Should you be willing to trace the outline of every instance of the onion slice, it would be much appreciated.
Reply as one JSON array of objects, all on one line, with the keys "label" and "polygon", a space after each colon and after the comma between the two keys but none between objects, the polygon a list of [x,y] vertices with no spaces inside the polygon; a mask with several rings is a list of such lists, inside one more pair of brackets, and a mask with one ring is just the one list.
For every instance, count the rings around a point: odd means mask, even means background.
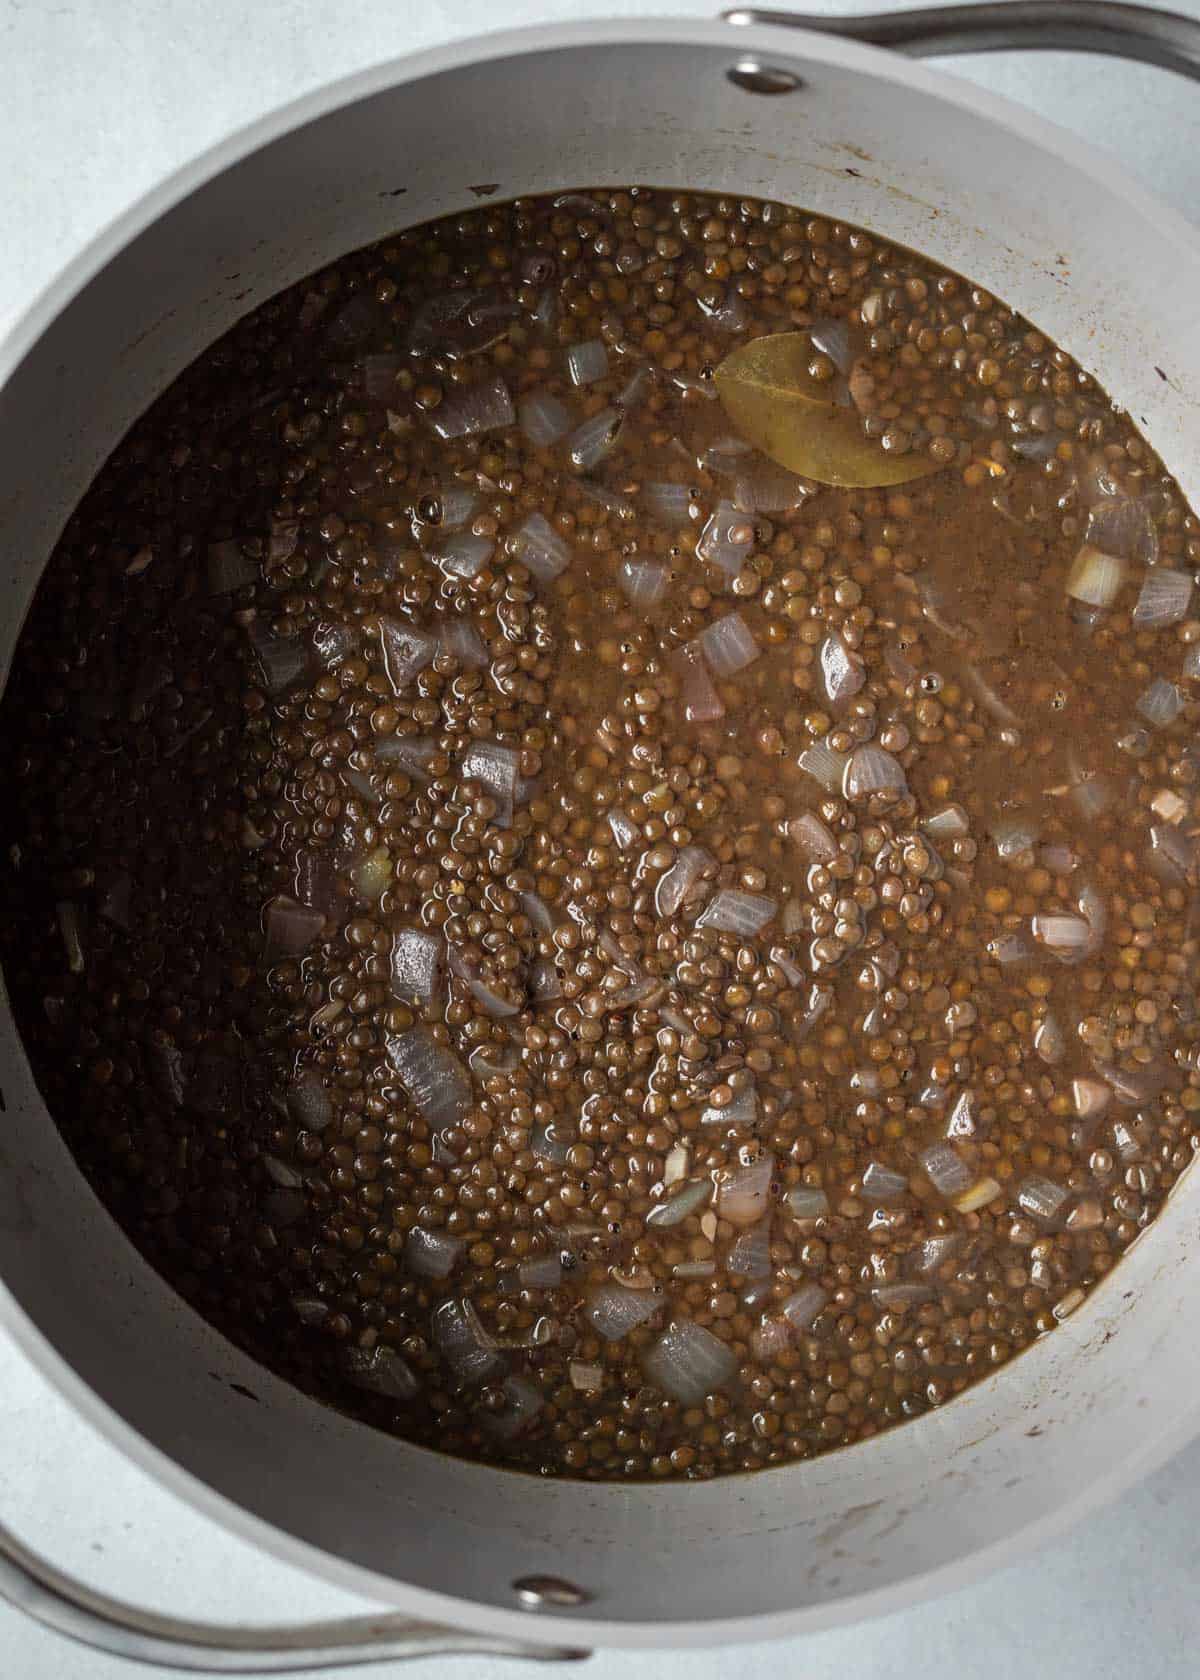
[{"label": "onion slice", "polygon": [[388,1035],[385,1042],[387,1056],[411,1099],[425,1121],[439,1132],[450,1129],[466,1116],[472,1105],[472,1090],[469,1076],[456,1056],[426,1029],[419,1026],[400,1034]]},{"label": "onion slice", "polygon": [[736,1374],[737,1360],[733,1350],[708,1330],[687,1319],[677,1319],[641,1356],[642,1369],[648,1380],[668,1395],[686,1405],[698,1405],[710,1394],[728,1386]]}]

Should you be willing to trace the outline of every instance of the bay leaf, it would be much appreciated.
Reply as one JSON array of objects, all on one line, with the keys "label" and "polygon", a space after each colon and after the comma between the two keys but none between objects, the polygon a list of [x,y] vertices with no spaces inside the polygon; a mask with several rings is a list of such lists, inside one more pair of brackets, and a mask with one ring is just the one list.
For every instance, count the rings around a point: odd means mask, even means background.
[{"label": "bay leaf", "polygon": [[864,434],[858,410],[837,404],[827,383],[813,379],[807,369],[815,351],[807,333],[800,331],[762,336],[737,347],[715,371],[715,385],[720,401],[740,436],[787,469],[826,485],[849,488],[895,486],[941,471],[940,464],[919,453],[892,456]]}]

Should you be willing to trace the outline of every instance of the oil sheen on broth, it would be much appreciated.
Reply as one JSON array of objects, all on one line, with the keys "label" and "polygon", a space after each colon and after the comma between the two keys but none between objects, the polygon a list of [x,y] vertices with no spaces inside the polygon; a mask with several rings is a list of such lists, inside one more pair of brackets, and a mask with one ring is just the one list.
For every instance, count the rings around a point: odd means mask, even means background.
[{"label": "oil sheen on broth", "polygon": [[[1195,726],[1200,690],[1197,523],[1149,447],[1070,357],[981,289],[867,233],[776,204],[609,188],[474,210],[363,250],[263,306],[189,368],[115,452],[65,531],[35,601],[4,702],[7,980],[43,1095],[91,1183],[149,1261],[211,1322],[295,1384],[377,1426],[456,1455],[584,1478],[705,1477],[801,1460],[925,1413],[1005,1364],[1072,1312],[1155,1215],[1198,1144]],[[785,331],[810,335],[810,376],[885,460],[928,473],[884,489],[828,489],[755,452],[732,426],[713,373],[738,345]]]}]

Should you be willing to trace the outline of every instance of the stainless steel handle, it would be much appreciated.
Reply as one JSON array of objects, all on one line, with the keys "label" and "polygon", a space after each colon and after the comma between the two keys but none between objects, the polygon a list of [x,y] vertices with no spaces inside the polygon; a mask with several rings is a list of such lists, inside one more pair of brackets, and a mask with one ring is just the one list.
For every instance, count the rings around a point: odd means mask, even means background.
[{"label": "stainless steel handle", "polygon": [[61,1635],[124,1659],[179,1670],[220,1674],[276,1674],[440,1655],[474,1654],[542,1660],[576,1660],[590,1655],[589,1651],[504,1640],[387,1613],[295,1626],[234,1628],[180,1620],[123,1603],[91,1589],[56,1569],[0,1524],[0,1597]]},{"label": "stainless steel handle", "polygon": [[984,3],[848,16],[815,15],[774,9],[740,8],[722,14],[733,24],[763,24],[799,28],[880,46],[918,57],[1018,49],[1033,50],[1068,49],[1138,60],[1200,81],[1200,21],[1171,11],[1099,0],[996,0]]}]

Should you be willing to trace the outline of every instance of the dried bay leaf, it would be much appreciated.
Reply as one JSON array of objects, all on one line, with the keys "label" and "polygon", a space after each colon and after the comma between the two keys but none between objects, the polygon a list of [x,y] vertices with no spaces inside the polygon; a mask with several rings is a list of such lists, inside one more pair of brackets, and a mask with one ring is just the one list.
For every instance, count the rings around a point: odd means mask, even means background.
[{"label": "dried bay leaf", "polygon": [[715,371],[716,393],[740,436],[789,470],[827,485],[850,488],[894,486],[940,471],[940,465],[921,454],[889,455],[863,433],[859,412],[834,402],[828,385],[812,378],[807,369],[815,351],[808,333],[800,331],[762,336],[736,348]]}]

